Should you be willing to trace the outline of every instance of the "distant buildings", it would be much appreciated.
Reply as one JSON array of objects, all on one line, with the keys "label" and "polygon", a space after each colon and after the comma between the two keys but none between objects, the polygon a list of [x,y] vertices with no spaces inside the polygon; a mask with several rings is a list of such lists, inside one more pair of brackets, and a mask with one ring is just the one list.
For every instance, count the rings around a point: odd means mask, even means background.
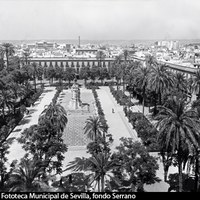
[{"label": "distant buildings", "polygon": [[165,47],[169,49],[170,50],[177,50],[179,47],[179,42],[177,41],[157,41],[155,44],[159,47]]},{"label": "distant buildings", "polygon": [[41,42],[36,42],[36,48],[41,49],[52,49],[57,47],[57,44],[52,42],[40,41]]},{"label": "distant buildings", "polygon": [[86,53],[92,54],[96,54],[97,53],[97,49],[76,49],[76,53],[79,55],[82,55]]}]

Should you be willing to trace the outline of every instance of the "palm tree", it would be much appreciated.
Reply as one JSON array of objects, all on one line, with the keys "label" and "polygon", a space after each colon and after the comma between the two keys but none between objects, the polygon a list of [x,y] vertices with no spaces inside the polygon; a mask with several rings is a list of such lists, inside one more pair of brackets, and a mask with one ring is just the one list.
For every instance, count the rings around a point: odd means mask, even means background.
[{"label": "palm tree", "polygon": [[67,114],[65,110],[60,104],[56,104],[55,102],[52,102],[49,106],[44,109],[39,118],[39,124],[42,123],[46,123],[50,125],[48,126],[55,128],[59,134],[60,133],[63,132],[66,125],[68,121],[67,116]]},{"label": "palm tree", "polygon": [[124,61],[126,62],[127,61],[129,54],[129,52],[126,48],[123,52]]},{"label": "palm tree", "polygon": [[13,55],[15,53],[14,48],[14,46],[10,43],[4,43],[0,46],[3,47],[1,49],[1,53],[3,53],[6,57],[7,65],[7,69],[9,65],[9,56]]},{"label": "palm tree", "polygon": [[29,49],[27,49],[23,51],[22,64],[28,65],[29,64],[29,60],[31,52],[30,53]]},{"label": "palm tree", "polygon": [[93,141],[96,141],[98,137],[100,137],[102,134],[104,130],[101,122],[99,117],[97,116],[91,116],[86,120],[86,124],[84,128],[85,132],[83,133],[88,135],[86,136]]},{"label": "palm tree", "polygon": [[155,57],[152,55],[148,54],[146,55],[145,56],[145,62],[146,66],[151,68],[152,67],[156,66],[157,65],[157,61]]},{"label": "palm tree", "polygon": [[4,54],[3,49],[0,45],[0,70],[1,72],[4,68]]},{"label": "palm tree", "polygon": [[105,59],[105,55],[106,56],[102,50],[99,50],[97,53],[96,58],[99,62],[98,63],[98,67],[101,67],[99,68],[103,67],[101,65],[102,60]]},{"label": "palm tree", "polygon": [[200,70],[197,70],[193,76],[193,87],[197,95],[197,99],[199,99],[200,97]]},{"label": "palm tree", "polygon": [[191,109],[189,111],[184,99],[179,99],[174,96],[173,102],[173,106],[169,108],[162,106],[159,107],[159,112],[155,118],[158,122],[157,123],[157,127],[159,130],[158,141],[163,151],[163,148],[167,152],[172,155],[177,155],[179,175],[179,191],[182,192],[182,165],[185,158],[185,152],[191,152],[193,147],[198,148],[199,144],[198,142],[199,137],[200,123],[197,112]]},{"label": "palm tree", "polygon": [[42,191],[42,187],[43,189],[45,185],[46,189],[48,187],[45,183],[40,180],[40,177],[43,173],[44,169],[43,163],[37,160],[32,160],[27,158],[23,158],[21,161],[21,162],[18,167],[15,168],[10,176],[9,180],[10,192],[35,192]]},{"label": "palm tree", "polygon": [[32,74],[34,82],[35,91],[36,93],[37,85],[36,81],[37,75],[37,71],[38,65],[34,62],[32,63],[31,64],[32,70]]},{"label": "palm tree", "polygon": [[187,81],[184,73],[178,72],[174,74],[175,81],[174,79],[175,86],[179,92],[183,92],[183,93],[187,92]]},{"label": "palm tree", "polygon": [[138,86],[142,89],[143,103],[142,101],[143,109],[143,116],[144,114],[144,105],[145,101],[146,89],[148,85],[149,81],[149,77],[151,72],[151,69],[147,67],[141,66],[139,66],[135,71],[135,81]]},{"label": "palm tree", "polygon": [[169,71],[168,71],[166,66],[164,65],[159,65],[155,67],[152,67],[151,74],[149,80],[149,86],[151,90],[155,91],[159,98],[159,105],[163,104],[162,103],[162,94],[165,92],[169,91],[173,86],[174,81],[173,78],[173,74]]},{"label": "palm tree", "polygon": [[121,73],[123,85],[123,92],[125,92],[125,81],[127,78],[127,77],[130,73],[131,69],[131,65],[129,65],[129,64],[125,62],[126,63],[122,63],[120,66]]},{"label": "palm tree", "polygon": [[12,91],[12,90],[9,89],[8,85],[6,85],[4,81],[0,80],[0,106],[2,109],[3,118],[5,118],[5,110],[7,107],[10,114],[10,111],[14,104],[14,95]]},{"label": "palm tree", "polygon": [[113,70],[112,68],[112,70],[114,75],[117,82],[117,91],[119,88],[119,80],[121,80],[122,76],[121,64],[122,62],[122,55],[118,55],[120,56],[116,56],[114,61],[112,65]]},{"label": "palm tree", "polygon": [[199,162],[200,148],[198,149],[193,148],[193,152],[189,154],[189,155],[185,161],[185,164],[187,164],[187,170],[189,174],[191,171],[194,172],[195,176],[195,180],[194,189],[195,192],[198,192],[200,188],[199,187],[199,178],[200,174],[199,169]]},{"label": "palm tree", "polygon": [[42,81],[40,82],[42,87],[42,82],[44,73],[44,69],[40,64],[37,68],[37,76],[38,80]]},{"label": "palm tree", "polygon": [[81,157],[76,157],[75,160],[70,162],[65,170],[82,171],[90,171],[94,174],[89,175],[93,178],[90,184],[91,185],[95,180],[98,185],[98,192],[104,192],[105,185],[105,181],[106,175],[110,178],[112,179],[112,176],[109,175],[109,172],[118,166],[115,160],[110,160],[111,156],[109,153],[107,154],[101,152],[97,154],[95,154],[89,158],[83,158],[85,157],[79,158]]},{"label": "palm tree", "polygon": [[19,101],[20,103],[21,99],[22,98],[25,96],[25,87],[22,85],[15,82],[10,82],[8,85],[9,89],[13,95],[13,111],[14,115],[16,110],[15,109],[15,108]]}]

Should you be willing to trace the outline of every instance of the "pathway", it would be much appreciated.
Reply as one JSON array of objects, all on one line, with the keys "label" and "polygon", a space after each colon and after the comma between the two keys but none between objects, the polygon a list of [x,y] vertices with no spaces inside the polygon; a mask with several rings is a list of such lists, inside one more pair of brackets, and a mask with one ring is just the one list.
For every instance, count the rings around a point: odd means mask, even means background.
[{"label": "pathway", "polygon": [[[115,147],[119,145],[120,141],[119,142],[119,138],[124,137],[131,137],[135,140],[140,140],[137,136],[136,132],[132,127],[125,116],[123,111],[123,107],[118,104],[110,92],[110,91],[109,87],[100,87],[100,90],[97,90],[98,95],[103,109],[105,114],[105,117],[108,123],[109,128],[109,132],[113,135],[114,143],[112,148],[110,149],[114,150]],[[164,174],[163,165],[161,159],[158,154],[157,152],[149,154],[153,156],[159,158],[158,161],[159,169],[158,169],[156,174],[162,181],[158,184],[147,185],[147,191],[167,191],[167,186],[165,182],[164,181]],[[137,105],[131,108],[136,112],[142,112],[142,106],[137,106]],[[172,173],[177,173],[177,168],[175,167],[170,167],[169,170],[168,175]],[[115,109],[115,113],[114,114],[110,111],[113,107]],[[145,114],[149,114],[148,110],[147,106],[145,110]],[[133,99],[134,102],[138,101],[135,99]]]},{"label": "pathway", "polygon": [[38,120],[39,116],[44,109],[45,106],[50,104],[52,99],[54,96],[56,92],[56,91],[55,87],[47,87],[42,94],[38,100],[32,107],[28,108],[29,110],[29,115],[25,115],[23,119],[21,121],[18,126],[17,125],[11,134],[10,134],[9,138],[14,138],[14,140],[9,150],[10,151],[7,157],[8,159],[8,164],[9,164],[14,160],[19,160],[24,156],[25,152],[22,148],[21,146],[22,145],[18,143],[16,139],[20,137],[22,132],[27,128],[28,128],[33,125],[38,123]]},{"label": "pathway", "polygon": [[[123,111],[123,107],[117,104],[114,98],[111,94],[109,90],[109,87],[100,87],[100,89],[98,90],[96,90],[98,94],[99,99],[101,103],[101,105],[105,115],[105,120],[106,118],[109,127],[108,132],[112,134],[114,141],[111,147],[112,150],[114,150],[116,146],[117,146],[120,144],[120,140],[118,140],[122,137],[130,137],[134,139],[135,140],[139,140],[139,139],[136,132],[132,127],[125,116]],[[112,112],[112,108],[114,108],[115,112],[113,114]]]},{"label": "pathway", "polygon": [[[164,178],[164,173],[163,164],[161,159],[161,155],[160,157],[157,152],[151,152],[150,155],[151,155],[158,158],[159,169],[157,171],[157,175],[163,182]],[[136,105],[132,106],[131,109],[133,112],[141,112],[142,114],[142,105],[137,105],[137,104],[139,101],[137,99],[133,98],[130,100],[134,103],[136,103]],[[156,122],[155,120],[152,120],[151,115],[149,111],[149,108],[148,107],[144,107],[144,114],[149,121],[153,124],[157,123]],[[169,169],[168,174],[169,176],[169,174],[178,173],[178,171],[177,167],[171,166]],[[131,94],[127,91],[125,91],[125,94],[128,96]],[[196,99],[195,98],[195,95],[192,95],[192,100]],[[152,186],[154,187],[154,183]],[[122,90],[122,87],[121,88]]]}]

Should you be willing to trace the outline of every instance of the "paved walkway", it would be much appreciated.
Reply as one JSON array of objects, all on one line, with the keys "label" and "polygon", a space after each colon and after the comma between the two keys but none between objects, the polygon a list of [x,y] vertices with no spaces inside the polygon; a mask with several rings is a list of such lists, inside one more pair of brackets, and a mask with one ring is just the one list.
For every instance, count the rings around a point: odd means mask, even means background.
[{"label": "paved walkway", "polygon": [[[123,111],[123,107],[117,104],[114,98],[111,94],[109,88],[110,87],[100,87],[100,89],[98,90],[96,90],[98,94],[99,99],[101,103],[101,105],[105,115],[105,120],[106,118],[109,127],[108,132],[112,134],[114,141],[111,147],[112,150],[114,150],[116,146],[117,146],[120,144],[120,140],[118,140],[122,137],[130,137],[134,139],[135,140],[139,140],[139,139],[136,132],[132,127],[125,116]],[[112,112],[112,108],[114,108],[115,112],[113,114]]]},{"label": "paved walkway", "polygon": [[24,156],[25,152],[22,148],[21,146],[22,145],[18,143],[16,139],[20,137],[22,132],[27,128],[28,128],[33,125],[38,123],[38,120],[39,116],[44,109],[45,106],[50,104],[52,99],[54,96],[56,92],[56,91],[55,87],[47,87],[42,94],[38,100],[32,107],[28,108],[29,110],[29,115],[25,115],[18,126],[17,125],[11,134],[10,134],[9,138],[15,138],[9,150],[10,152],[7,157],[8,159],[8,164],[9,164],[14,160],[19,160]]},{"label": "paved walkway", "polygon": [[[140,142],[140,138],[137,137],[137,133],[136,132],[132,127],[125,116],[123,111],[123,107],[118,104],[110,92],[110,89],[107,87],[101,87],[100,90],[97,90],[98,95],[103,109],[105,114],[105,117],[108,123],[109,128],[109,132],[113,135],[114,143],[112,148],[110,149],[114,150],[116,146],[118,146],[120,142],[118,138],[125,137],[131,137],[135,140],[139,140]],[[159,169],[158,169],[156,174],[162,181],[158,184],[147,185],[147,191],[167,191],[167,186],[165,182],[163,182],[164,180],[164,173],[163,164],[157,152],[153,153],[149,153],[151,155],[158,158]],[[177,167],[170,166],[168,174],[176,173],[178,172]],[[137,106],[132,107],[133,111],[136,112],[141,112],[142,114],[142,106],[141,106],[135,105]],[[145,114],[147,115],[149,114],[147,106],[145,110]],[[111,110],[112,108],[116,109],[114,115]],[[133,98],[133,101],[137,102],[137,100]]]}]

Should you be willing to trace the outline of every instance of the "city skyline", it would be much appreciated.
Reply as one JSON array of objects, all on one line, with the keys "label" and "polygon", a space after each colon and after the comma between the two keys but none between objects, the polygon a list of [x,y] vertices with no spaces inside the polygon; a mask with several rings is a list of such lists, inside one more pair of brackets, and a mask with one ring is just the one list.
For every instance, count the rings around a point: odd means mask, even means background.
[{"label": "city skyline", "polygon": [[178,39],[199,39],[200,31],[200,27],[198,26],[200,17],[200,3],[196,0],[170,0],[166,1],[162,0],[91,0],[39,0],[20,0],[16,1],[12,0],[0,0],[0,40],[39,40],[41,39],[54,40],[77,39],[80,35],[82,40],[150,40],[167,39],[171,40]]}]

